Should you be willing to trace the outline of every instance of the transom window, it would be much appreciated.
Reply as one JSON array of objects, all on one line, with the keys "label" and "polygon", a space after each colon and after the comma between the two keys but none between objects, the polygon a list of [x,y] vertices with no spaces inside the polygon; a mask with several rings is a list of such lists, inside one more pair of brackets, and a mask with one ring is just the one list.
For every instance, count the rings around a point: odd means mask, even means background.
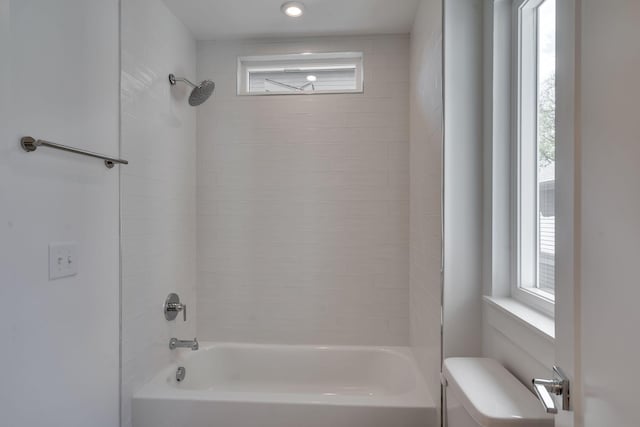
[{"label": "transom window", "polygon": [[556,45],[556,0],[521,0],[515,2],[514,14],[517,25],[516,107],[517,111],[516,130],[516,216],[515,220],[517,256],[515,297],[552,312],[555,295],[555,125],[556,102],[555,97]]},{"label": "transom window", "polygon": [[322,54],[310,53],[287,55],[276,55],[245,57],[239,58],[238,65],[238,95],[244,95],[314,94],[319,93],[350,93],[363,91],[363,80],[362,53],[343,52]]}]

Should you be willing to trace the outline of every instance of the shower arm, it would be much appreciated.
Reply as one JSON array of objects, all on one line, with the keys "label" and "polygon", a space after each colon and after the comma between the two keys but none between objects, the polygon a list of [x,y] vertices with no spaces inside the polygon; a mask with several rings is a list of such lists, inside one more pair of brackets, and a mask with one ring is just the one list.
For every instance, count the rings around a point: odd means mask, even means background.
[{"label": "shower arm", "polygon": [[169,76],[169,80],[171,85],[175,85],[178,82],[183,82],[189,85],[194,89],[198,87],[198,86],[189,81],[188,79],[180,77],[176,77],[175,75],[171,74]]}]

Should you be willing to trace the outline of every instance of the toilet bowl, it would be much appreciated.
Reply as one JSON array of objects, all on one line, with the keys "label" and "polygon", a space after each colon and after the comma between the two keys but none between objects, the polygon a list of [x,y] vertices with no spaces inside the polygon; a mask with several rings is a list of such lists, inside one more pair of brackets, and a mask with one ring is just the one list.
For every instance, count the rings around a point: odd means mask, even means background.
[{"label": "toilet bowl", "polygon": [[445,418],[447,427],[554,427],[553,417],[545,413],[536,397],[519,381],[495,360],[486,358],[450,358],[445,360],[443,372],[446,387],[445,391],[446,411]]}]

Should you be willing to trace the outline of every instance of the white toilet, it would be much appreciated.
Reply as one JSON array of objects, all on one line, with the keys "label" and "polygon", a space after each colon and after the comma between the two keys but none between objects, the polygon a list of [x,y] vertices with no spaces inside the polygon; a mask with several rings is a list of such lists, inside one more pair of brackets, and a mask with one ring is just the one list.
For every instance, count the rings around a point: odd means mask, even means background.
[{"label": "white toilet", "polygon": [[445,360],[443,374],[446,381],[446,427],[554,427],[553,417],[545,413],[540,403],[532,392],[528,389],[495,360],[484,358],[450,358]]}]

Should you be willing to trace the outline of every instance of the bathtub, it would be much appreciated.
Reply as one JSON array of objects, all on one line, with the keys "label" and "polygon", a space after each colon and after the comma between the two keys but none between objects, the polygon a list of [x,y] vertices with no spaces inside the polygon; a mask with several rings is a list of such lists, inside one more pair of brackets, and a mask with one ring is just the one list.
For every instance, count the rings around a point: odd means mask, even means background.
[{"label": "bathtub", "polygon": [[[436,409],[425,383],[417,368],[410,349],[401,347],[294,346],[217,343],[201,343],[199,351],[177,350],[176,362],[166,368],[133,396],[133,427],[436,427]],[[179,383],[176,379],[177,367],[185,367],[185,377]]]}]

